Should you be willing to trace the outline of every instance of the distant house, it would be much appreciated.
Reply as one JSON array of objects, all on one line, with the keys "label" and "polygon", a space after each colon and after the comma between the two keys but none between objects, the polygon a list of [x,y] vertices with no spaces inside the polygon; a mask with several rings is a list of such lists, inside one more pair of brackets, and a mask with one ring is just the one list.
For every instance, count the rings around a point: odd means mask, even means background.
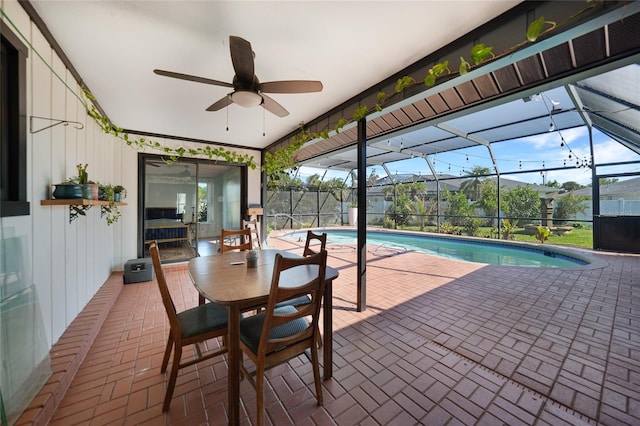
[{"label": "distant house", "polygon": [[[403,174],[395,174],[392,179],[388,176],[382,177],[377,180],[375,185],[367,188],[367,204],[368,220],[374,217],[379,218],[380,215],[385,213],[387,209],[392,203],[393,199],[388,193],[393,183],[400,184],[409,184],[419,182],[425,185],[428,198],[436,199],[439,190],[442,195],[446,189],[454,193],[459,191],[464,182],[474,178],[468,176],[460,177],[449,175],[438,175],[437,181],[431,176],[407,173]],[[534,184],[501,177],[500,182],[501,191],[507,191],[514,188],[528,186],[539,194],[539,199],[547,198],[548,194],[556,194],[557,188]],[[496,182],[497,176],[480,178],[482,180],[488,180]],[[478,211],[478,215],[482,215],[482,211]]]},{"label": "distant house", "polygon": [[[640,216],[640,177],[600,186],[599,190],[600,208],[600,215],[609,216]],[[557,194],[558,198],[570,193],[575,195],[587,197],[589,200],[584,202],[587,207],[583,213],[578,213],[575,220],[584,221],[591,221],[593,215],[592,202],[592,188],[588,187],[562,194]]]}]

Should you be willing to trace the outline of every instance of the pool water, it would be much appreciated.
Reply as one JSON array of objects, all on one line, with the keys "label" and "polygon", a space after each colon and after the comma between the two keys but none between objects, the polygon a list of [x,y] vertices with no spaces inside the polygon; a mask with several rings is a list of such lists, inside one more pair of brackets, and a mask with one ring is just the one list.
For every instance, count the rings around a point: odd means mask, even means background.
[{"label": "pool water", "polygon": [[[367,242],[368,250],[372,252],[393,251],[404,250],[422,252],[454,259],[487,264],[500,265],[557,268],[567,268],[588,265],[587,261],[560,253],[552,249],[542,249],[524,246],[518,246],[506,243],[490,242],[438,237],[423,235],[388,232],[367,231]],[[327,243],[335,243],[354,244],[358,241],[356,231],[344,230],[323,230],[327,235]],[[286,238],[302,241],[306,240],[306,231],[298,231],[285,234]]]}]

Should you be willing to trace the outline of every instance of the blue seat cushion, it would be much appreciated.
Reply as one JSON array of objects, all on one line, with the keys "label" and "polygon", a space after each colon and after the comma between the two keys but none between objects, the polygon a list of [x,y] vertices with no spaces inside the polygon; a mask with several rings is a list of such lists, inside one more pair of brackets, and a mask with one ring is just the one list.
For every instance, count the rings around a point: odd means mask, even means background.
[{"label": "blue seat cushion", "polygon": [[207,303],[181,312],[177,315],[183,338],[187,338],[215,330],[223,329],[227,327],[228,312],[226,308],[220,305],[213,303]]},{"label": "blue seat cushion", "polygon": [[292,306],[297,307],[312,303],[310,297],[305,295],[306,296],[301,296],[291,299],[280,302],[276,304],[276,308],[282,307],[285,306]]},{"label": "blue seat cushion", "polygon": [[[264,323],[265,316],[264,312],[245,318],[240,321],[240,339],[254,354],[257,353],[258,346]],[[270,333],[270,339],[274,339],[283,338],[294,335],[303,331],[309,327],[309,323],[304,318],[299,318],[273,328]],[[297,311],[295,307],[289,305],[274,309],[277,314],[297,313]]]}]

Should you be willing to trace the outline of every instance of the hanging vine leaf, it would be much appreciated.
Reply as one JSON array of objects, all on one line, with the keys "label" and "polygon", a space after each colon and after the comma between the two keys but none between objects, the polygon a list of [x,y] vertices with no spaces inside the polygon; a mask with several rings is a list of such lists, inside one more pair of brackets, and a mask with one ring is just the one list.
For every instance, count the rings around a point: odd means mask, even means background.
[{"label": "hanging vine leaf", "polygon": [[95,99],[89,91],[85,90],[84,94],[86,98],[83,102],[87,113],[102,129],[106,133],[123,140],[128,146],[140,149],[148,148],[160,151],[167,155],[166,162],[170,164],[176,161],[181,157],[188,153],[193,156],[205,156],[211,159],[222,159],[230,163],[238,163],[243,164],[252,169],[256,169],[257,166],[252,155],[239,153],[222,147],[212,148],[208,145],[205,147],[192,148],[178,147],[174,148],[163,145],[156,141],[148,140],[143,137],[135,138],[124,132],[122,128],[112,125],[107,118],[100,113],[93,104],[87,101]]},{"label": "hanging vine leaf", "polygon": [[438,77],[444,73],[444,72],[448,71],[450,72],[449,67],[448,69],[449,61],[447,60],[443,63],[439,63],[433,66],[431,69],[436,77]]},{"label": "hanging vine leaf", "polygon": [[470,64],[462,57],[460,57],[460,62],[459,71],[460,75],[465,75],[468,71],[470,67]]},{"label": "hanging vine leaf", "polygon": [[487,46],[484,43],[480,43],[473,46],[471,50],[471,58],[477,66],[479,64],[492,55],[492,51],[493,47]]},{"label": "hanging vine leaf", "polygon": [[526,33],[526,38],[531,42],[535,42],[538,37],[542,32],[545,23],[544,16],[541,16],[540,18],[532,22],[529,26]]},{"label": "hanging vine leaf", "polygon": [[402,92],[405,88],[409,87],[414,84],[415,84],[415,79],[409,76],[405,76],[400,79],[398,79],[395,88],[395,92],[398,93]]},{"label": "hanging vine leaf", "polygon": [[338,132],[346,125],[346,121],[344,118],[340,118],[338,121],[338,122],[335,127],[335,129],[336,133],[340,133]]},{"label": "hanging vine leaf", "polygon": [[436,81],[436,77],[432,70],[429,70],[429,72],[425,78],[424,80],[424,84],[429,87],[435,85]]},{"label": "hanging vine leaf", "polygon": [[366,116],[368,112],[368,108],[366,105],[362,105],[354,111],[353,116],[353,121],[358,121]]}]

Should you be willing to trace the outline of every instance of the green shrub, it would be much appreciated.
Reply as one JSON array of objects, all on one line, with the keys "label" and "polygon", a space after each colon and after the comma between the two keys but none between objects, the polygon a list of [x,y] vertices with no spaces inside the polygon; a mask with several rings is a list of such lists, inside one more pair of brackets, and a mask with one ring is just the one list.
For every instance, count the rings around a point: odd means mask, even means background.
[{"label": "green shrub", "polygon": [[476,218],[465,218],[463,226],[466,235],[471,236],[476,236],[478,233],[480,226],[482,222],[480,219]]},{"label": "green shrub", "polygon": [[440,225],[440,233],[449,234],[459,234],[459,232],[458,227],[451,224],[447,222],[445,222]]}]

